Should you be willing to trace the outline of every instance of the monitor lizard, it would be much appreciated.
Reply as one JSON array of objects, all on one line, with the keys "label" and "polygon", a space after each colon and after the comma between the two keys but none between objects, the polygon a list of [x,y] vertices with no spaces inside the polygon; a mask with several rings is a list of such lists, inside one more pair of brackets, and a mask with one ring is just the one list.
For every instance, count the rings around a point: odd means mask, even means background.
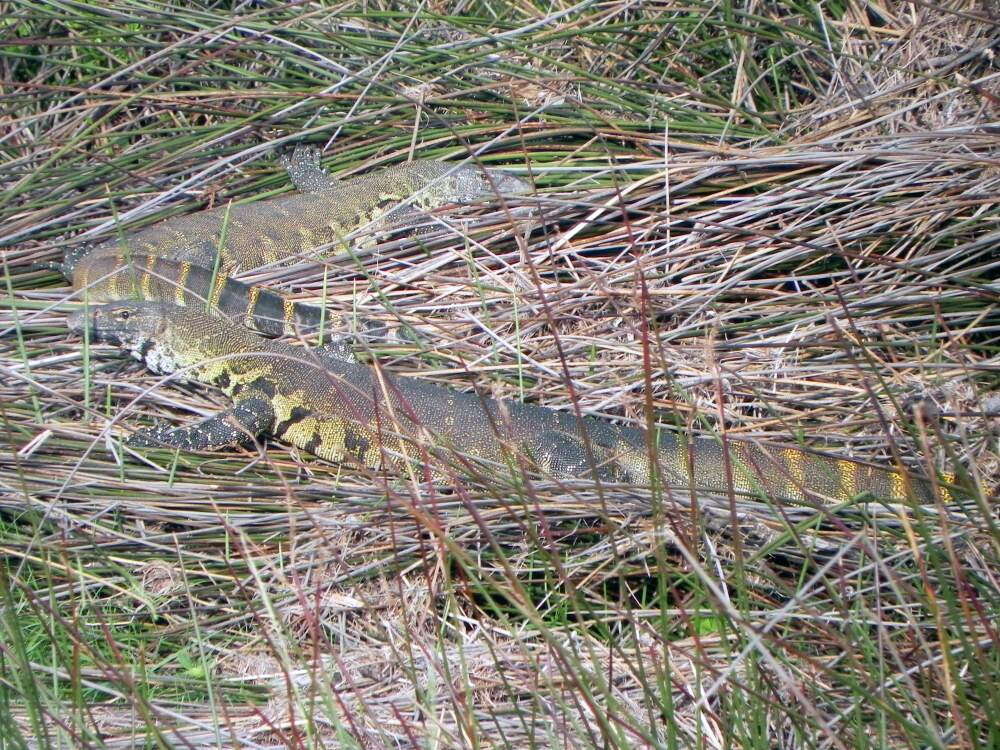
[{"label": "monitor lizard", "polygon": [[263,287],[245,284],[232,278],[234,274],[264,266],[278,266],[313,256],[317,248],[347,241],[358,230],[384,231],[404,224],[420,212],[444,205],[526,193],[530,185],[504,170],[423,160],[391,166],[342,181],[332,177],[320,167],[318,149],[299,148],[281,160],[298,192],[240,205],[225,206],[167,219],[140,230],[98,244],[78,243],[65,250],[63,262],[55,266],[90,303],[123,300],[163,301],[181,305],[198,305],[223,314],[266,335],[310,334],[330,319],[321,308],[296,302]]},{"label": "monitor lizard", "polygon": [[311,359],[299,348],[265,338],[197,309],[160,303],[116,303],[77,310],[69,319],[73,330],[128,351],[154,372],[214,385],[234,400],[232,408],[189,426],[147,428],[130,436],[130,446],[169,446],[191,450],[211,450],[251,443],[267,434],[327,460],[400,471],[407,460],[423,463],[432,455],[504,463],[520,458],[530,460],[538,470],[559,478],[595,476],[605,481],[651,482],[654,470],[672,486],[710,491],[802,500],[818,497],[844,502],[864,493],[890,500],[952,498],[948,489],[939,483],[862,463],[804,450],[746,441],[696,437],[689,439],[665,429],[657,431],[655,451],[651,452],[645,431],[519,402],[478,397],[416,379],[394,377],[380,368],[342,361],[312,350]]}]

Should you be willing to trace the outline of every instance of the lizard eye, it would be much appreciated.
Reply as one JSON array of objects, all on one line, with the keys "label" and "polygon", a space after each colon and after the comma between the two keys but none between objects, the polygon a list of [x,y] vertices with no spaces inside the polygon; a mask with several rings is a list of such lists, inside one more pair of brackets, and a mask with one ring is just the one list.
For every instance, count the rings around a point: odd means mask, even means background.
[{"label": "lizard eye", "polygon": [[124,321],[129,319],[130,315],[130,311],[126,310],[123,310],[119,312],[119,316],[120,320]]}]

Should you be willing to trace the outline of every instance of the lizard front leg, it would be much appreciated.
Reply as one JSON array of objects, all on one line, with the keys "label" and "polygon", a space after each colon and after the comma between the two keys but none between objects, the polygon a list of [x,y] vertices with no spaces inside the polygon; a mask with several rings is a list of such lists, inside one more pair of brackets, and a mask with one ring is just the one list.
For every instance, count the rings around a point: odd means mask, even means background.
[{"label": "lizard front leg", "polygon": [[139,430],[125,441],[129,447],[171,447],[194,451],[209,451],[249,445],[261,434],[269,431],[273,428],[275,417],[272,405],[264,394],[243,397],[231,408],[189,426],[173,428],[168,425]]},{"label": "lizard front leg", "polygon": [[279,158],[279,162],[286,171],[294,186],[300,191],[308,193],[325,191],[339,186],[342,182],[331,175],[322,168],[320,160],[322,153],[316,146],[296,146],[291,154],[284,154]]}]

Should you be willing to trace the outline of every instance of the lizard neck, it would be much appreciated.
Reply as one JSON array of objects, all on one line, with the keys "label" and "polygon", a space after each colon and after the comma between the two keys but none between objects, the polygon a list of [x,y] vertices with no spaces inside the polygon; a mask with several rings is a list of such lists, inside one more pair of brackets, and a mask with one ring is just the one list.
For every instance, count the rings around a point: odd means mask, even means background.
[{"label": "lizard neck", "polygon": [[231,396],[237,395],[241,387],[272,370],[275,362],[287,355],[287,346],[255,335],[248,330],[223,318],[208,315],[185,308],[177,308],[168,313],[168,325],[164,326],[158,335],[151,336],[130,350],[134,356],[143,361],[149,369],[158,374],[176,373],[179,379],[197,381],[218,387]]}]

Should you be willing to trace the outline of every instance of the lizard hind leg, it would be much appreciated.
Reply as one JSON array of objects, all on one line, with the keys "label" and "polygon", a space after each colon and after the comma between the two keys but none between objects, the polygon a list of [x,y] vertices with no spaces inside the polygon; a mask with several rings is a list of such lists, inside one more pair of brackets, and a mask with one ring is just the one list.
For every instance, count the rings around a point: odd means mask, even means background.
[{"label": "lizard hind leg", "polygon": [[299,145],[295,147],[291,154],[285,154],[280,157],[279,162],[286,171],[294,186],[299,190],[307,193],[324,191],[338,185],[339,181],[323,169],[320,162],[321,152],[317,147]]},{"label": "lizard hind leg", "polygon": [[170,447],[193,451],[212,451],[252,444],[258,436],[270,430],[273,426],[275,417],[272,405],[264,394],[242,398],[231,408],[188,426],[173,428],[167,425],[141,429],[127,439],[126,444],[131,447]]}]

